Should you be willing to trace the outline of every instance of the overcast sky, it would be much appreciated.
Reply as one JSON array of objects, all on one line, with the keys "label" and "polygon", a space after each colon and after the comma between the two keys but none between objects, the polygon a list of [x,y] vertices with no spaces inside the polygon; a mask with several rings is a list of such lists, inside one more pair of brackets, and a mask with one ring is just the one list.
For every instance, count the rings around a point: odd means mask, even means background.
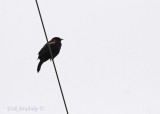
[{"label": "overcast sky", "polygon": [[[70,114],[159,114],[160,100],[160,12],[160,0],[38,0],[47,33],[49,39],[56,36],[63,38],[61,52],[55,59],[56,65]],[[35,0],[0,0],[0,54],[0,113],[3,114],[36,114],[34,107],[37,107],[37,114],[66,114],[56,77],[51,61],[48,61],[42,65],[41,71],[37,73],[37,65],[39,61],[37,59],[39,51],[46,42],[35,2]]]}]

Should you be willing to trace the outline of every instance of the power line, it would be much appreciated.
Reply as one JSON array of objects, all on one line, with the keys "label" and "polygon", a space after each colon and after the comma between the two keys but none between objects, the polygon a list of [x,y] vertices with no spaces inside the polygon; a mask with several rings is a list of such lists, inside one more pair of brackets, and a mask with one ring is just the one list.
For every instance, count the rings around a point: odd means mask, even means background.
[{"label": "power line", "polygon": [[55,63],[54,64],[53,56],[50,45],[49,44],[48,38],[46,32],[45,28],[41,14],[40,9],[38,3],[38,2],[39,1],[35,0],[39,14],[42,25],[46,39],[48,46],[48,47],[52,60],[55,71],[58,82],[61,93],[65,107],[66,111],[67,114],[69,114],[68,110],[65,99],[61,85],[58,74]]}]

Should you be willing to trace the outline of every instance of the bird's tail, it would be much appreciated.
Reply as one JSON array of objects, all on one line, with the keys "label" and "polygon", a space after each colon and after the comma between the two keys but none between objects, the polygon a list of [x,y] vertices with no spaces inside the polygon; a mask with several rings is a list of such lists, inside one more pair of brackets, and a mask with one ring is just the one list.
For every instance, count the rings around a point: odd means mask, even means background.
[{"label": "bird's tail", "polygon": [[43,63],[44,62],[40,60],[40,61],[37,67],[37,72],[39,72],[41,68],[41,66]]}]

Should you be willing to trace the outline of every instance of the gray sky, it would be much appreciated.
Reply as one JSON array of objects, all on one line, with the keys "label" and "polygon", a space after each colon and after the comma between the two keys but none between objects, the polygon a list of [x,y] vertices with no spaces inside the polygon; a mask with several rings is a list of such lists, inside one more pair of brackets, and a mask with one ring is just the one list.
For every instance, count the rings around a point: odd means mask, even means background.
[{"label": "gray sky", "polygon": [[[70,114],[155,114],[159,114],[160,100],[160,44],[160,13],[160,0],[114,0],[110,1],[104,0],[45,0],[39,0],[39,4],[48,36],[49,40],[56,35],[64,39],[60,54],[56,57],[55,61],[63,89]],[[1,32],[0,37],[1,38],[0,47],[1,56],[0,63],[0,113],[5,114],[17,114],[18,110],[22,114],[35,114],[35,110],[19,110],[20,108],[35,107],[39,108],[37,114],[49,114],[53,113],[58,114],[65,114],[65,110],[52,64],[49,60],[43,64],[39,74],[36,70],[38,62],[37,57],[38,52],[46,42],[45,38],[39,17],[36,5],[34,0],[0,0],[0,14],[1,18],[0,25]],[[16,112],[15,107],[19,108]]]}]

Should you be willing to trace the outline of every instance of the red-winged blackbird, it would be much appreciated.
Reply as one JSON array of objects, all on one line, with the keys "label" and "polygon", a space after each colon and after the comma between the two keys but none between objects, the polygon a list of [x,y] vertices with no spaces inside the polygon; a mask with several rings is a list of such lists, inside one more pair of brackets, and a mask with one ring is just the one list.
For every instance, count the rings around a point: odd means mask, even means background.
[{"label": "red-winged blackbird", "polygon": [[[38,54],[38,56],[39,54],[38,59],[40,59],[40,61],[37,68],[37,72],[39,72],[42,64],[49,59],[52,59],[49,51],[48,45],[47,42],[39,52]],[[59,54],[61,47],[61,40],[64,40],[58,37],[53,37],[55,38],[51,38],[53,39],[49,41],[49,45],[50,45],[53,57],[53,59]]]}]

